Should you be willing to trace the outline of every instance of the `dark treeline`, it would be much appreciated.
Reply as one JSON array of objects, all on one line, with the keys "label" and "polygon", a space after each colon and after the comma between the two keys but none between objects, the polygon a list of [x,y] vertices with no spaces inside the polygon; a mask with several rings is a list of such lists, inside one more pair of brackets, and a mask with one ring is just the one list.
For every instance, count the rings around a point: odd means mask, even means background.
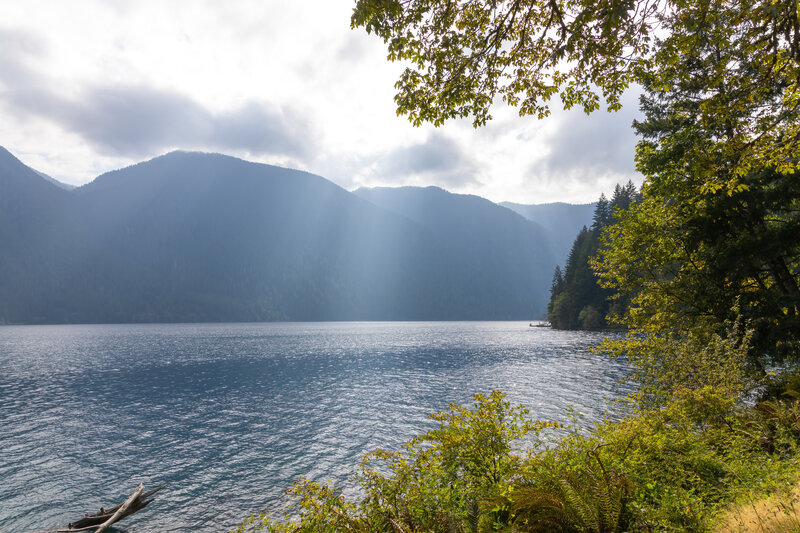
[{"label": "dark treeline", "polygon": [[615,297],[615,291],[601,287],[590,265],[590,260],[599,250],[603,230],[615,221],[619,212],[627,210],[630,205],[641,201],[641,194],[632,182],[628,181],[624,186],[617,184],[610,201],[603,193],[598,199],[593,216],[593,225],[589,228],[584,226],[575,239],[563,270],[557,265],[553,278],[551,289],[551,297],[548,307],[548,320],[555,329],[598,329],[608,326],[610,317],[622,315],[626,302]]}]

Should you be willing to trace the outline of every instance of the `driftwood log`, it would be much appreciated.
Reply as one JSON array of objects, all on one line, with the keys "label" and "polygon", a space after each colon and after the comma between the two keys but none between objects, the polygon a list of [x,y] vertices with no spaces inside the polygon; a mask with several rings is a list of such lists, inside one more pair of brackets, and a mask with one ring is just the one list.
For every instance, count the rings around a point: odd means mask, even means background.
[{"label": "driftwood log", "polygon": [[73,533],[95,529],[95,533],[100,533],[116,522],[142,509],[154,500],[150,497],[157,492],[163,489],[165,485],[160,486],[144,493],[144,487],[141,483],[134,493],[123,503],[108,509],[103,508],[97,513],[91,514],[87,514],[82,518],[76,521],[70,523],[66,529],[58,529],[57,533]]}]

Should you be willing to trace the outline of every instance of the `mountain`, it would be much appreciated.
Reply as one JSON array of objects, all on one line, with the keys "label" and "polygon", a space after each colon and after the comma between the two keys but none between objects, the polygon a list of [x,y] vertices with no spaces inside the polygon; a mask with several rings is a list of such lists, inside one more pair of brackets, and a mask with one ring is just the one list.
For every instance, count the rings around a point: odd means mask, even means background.
[{"label": "mountain", "polygon": [[67,184],[57,180],[46,174],[37,170],[34,170],[36,173],[47,181],[53,184],[62,189],[67,190],[71,190],[76,187],[73,185]]},{"label": "mountain", "polygon": [[353,193],[379,206],[404,216],[426,228],[439,237],[445,250],[468,270],[469,278],[465,280],[466,285],[503,295],[516,316],[540,316],[542,295],[547,295],[550,284],[548,273],[556,266],[556,259],[546,234],[542,227],[507,209],[478,196],[454,194],[436,187],[410,187],[388,188],[360,188]]},{"label": "mountain", "polygon": [[575,238],[584,226],[588,227],[592,226],[592,218],[595,207],[595,203],[583,204],[554,203],[529,205],[507,202],[502,202],[501,205],[518,213],[529,220],[540,224],[549,238],[559,264],[564,265]]},{"label": "mountain", "polygon": [[0,146],[0,194],[0,220],[6,223],[25,225],[36,222],[28,219],[35,213],[45,215],[52,210],[58,210],[66,200],[68,193],[63,187],[56,186],[56,181],[32,169],[24,164],[4,148]]},{"label": "mountain", "polygon": [[[540,228],[487,201],[470,197],[469,204],[480,204],[474,215],[445,210],[428,220],[387,209],[309,173],[249,162],[216,154],[177,152],[102,175],[87,185],[69,191],[59,187],[3,150],[0,158],[0,321],[11,323],[156,322],[303,320],[360,320],[525,319],[544,310],[547,294],[540,277],[549,284],[552,260],[544,252],[532,253],[542,237]],[[482,209],[503,210],[507,216],[470,225],[472,216],[484,216]],[[498,270],[487,257],[508,265]]]},{"label": "mountain", "polygon": [[4,148],[0,147],[0,323],[7,317],[20,313],[27,316],[27,309],[40,291],[39,281],[52,277],[60,256],[64,251],[64,236],[68,234],[74,221],[70,207],[70,193],[24,164]]}]

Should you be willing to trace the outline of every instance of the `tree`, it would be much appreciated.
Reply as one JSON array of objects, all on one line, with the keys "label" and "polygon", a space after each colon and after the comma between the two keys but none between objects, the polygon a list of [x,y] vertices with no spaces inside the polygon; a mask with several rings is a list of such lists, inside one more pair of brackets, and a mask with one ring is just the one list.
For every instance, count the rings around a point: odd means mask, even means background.
[{"label": "tree", "polygon": [[593,215],[593,219],[592,230],[598,230],[608,225],[611,220],[611,207],[604,193],[602,193],[598,200]]},{"label": "tree", "polygon": [[618,184],[615,187],[610,205],[608,208],[610,212],[606,220],[606,225],[613,224],[612,217],[616,215],[616,211],[626,211],[633,204],[640,202],[642,198],[632,181],[629,180],[626,185],[622,186]]},{"label": "tree", "polygon": [[597,276],[590,267],[590,258],[596,255],[601,244],[601,236],[606,227],[612,224],[632,205],[641,201],[641,196],[632,182],[628,181],[626,185],[616,185],[611,202],[602,193],[596,205],[591,229],[584,227],[575,239],[563,272],[560,267],[556,267],[551,288],[551,297],[548,307],[548,320],[555,329],[598,329],[609,325],[610,318],[619,314],[618,306],[625,306],[625,300],[618,298],[615,306],[611,306],[611,299],[615,290],[601,287]]},{"label": "tree", "polygon": [[563,288],[564,282],[564,278],[560,266],[557,265],[555,269],[553,278],[551,286],[551,298],[561,292]]},{"label": "tree", "polygon": [[[626,319],[638,331],[660,332],[690,329],[698,320],[709,317],[719,324],[735,319],[734,308],[754,329],[753,354],[777,361],[788,356],[798,359],[798,341],[800,337],[800,184],[795,167],[800,152],[796,148],[789,158],[776,160],[764,152],[760,158],[747,158],[748,152],[773,132],[759,131],[761,119],[768,115],[783,135],[789,135],[792,125],[780,125],[787,116],[798,120],[796,107],[787,107],[789,87],[797,81],[785,78],[790,69],[775,69],[771,79],[764,78],[758,55],[738,41],[737,12],[698,12],[692,23],[693,35],[682,39],[682,56],[655,69],[646,79],[642,106],[646,119],[634,125],[642,138],[637,147],[638,169],[647,176],[643,202],[623,216],[619,225],[610,228],[596,265],[605,285],[635,296]],[[777,137],[772,149],[776,154],[794,141]],[[761,85],[753,86],[752,79],[761,79]]]},{"label": "tree", "polygon": [[[692,80],[695,73],[679,64],[680,58],[706,40],[718,44],[722,55],[712,76],[723,79],[745,59],[752,68],[748,76],[734,73],[736,84],[724,84],[725,90],[709,102],[708,112],[749,107],[753,112],[729,153],[741,153],[736,170],[746,174],[753,165],[778,164],[782,173],[796,168],[800,128],[797,112],[800,95],[800,10],[796,0],[610,0],[599,2],[589,0],[357,0],[351,20],[353,27],[362,27],[382,38],[388,47],[388,59],[409,65],[396,83],[398,114],[406,114],[414,125],[427,121],[437,125],[456,117],[472,117],[476,127],[491,119],[490,108],[498,100],[519,108],[520,115],[548,116],[550,99],[557,94],[567,109],[579,104],[587,113],[599,108],[602,95],[610,111],[620,108],[620,94],[633,83],[649,83],[655,88],[668,88],[682,80]],[[782,99],[762,106],[765,88],[779,79],[783,82]],[[703,21],[716,21],[712,31],[706,31]]]}]

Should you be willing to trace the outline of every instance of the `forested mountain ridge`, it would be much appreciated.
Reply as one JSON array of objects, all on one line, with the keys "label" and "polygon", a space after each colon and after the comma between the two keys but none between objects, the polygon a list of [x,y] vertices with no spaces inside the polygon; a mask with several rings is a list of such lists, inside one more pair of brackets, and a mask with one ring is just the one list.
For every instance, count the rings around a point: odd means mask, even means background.
[{"label": "forested mountain ridge", "polygon": [[41,281],[57,276],[60,260],[69,247],[69,237],[74,228],[75,214],[71,201],[71,193],[24,164],[4,148],[0,146],[0,323],[5,323],[14,314],[28,315],[42,292]]},{"label": "forested mountain ridge", "polygon": [[528,317],[541,316],[540,306],[537,295],[549,288],[548,278],[541,273],[551,271],[555,264],[556,258],[547,235],[541,226],[501,206],[478,196],[451,193],[437,187],[358,188],[355,194],[386,210],[400,214],[423,226],[438,236],[454,256],[469,264],[470,271],[475,280],[486,280],[477,285],[474,280],[468,283],[474,286],[482,286],[489,291],[501,293],[520,310],[528,309]]},{"label": "forested mountain ridge", "polygon": [[[428,221],[376,205],[314,174],[249,162],[216,154],[175,152],[104,175],[77,189],[66,191],[5,152],[0,168],[0,237],[0,320],[7,323],[156,322],[301,320],[350,320],[525,319],[545,313],[547,280],[555,262],[539,227],[477,196],[453,210],[435,210]],[[493,213],[488,219],[476,212]]]}]

